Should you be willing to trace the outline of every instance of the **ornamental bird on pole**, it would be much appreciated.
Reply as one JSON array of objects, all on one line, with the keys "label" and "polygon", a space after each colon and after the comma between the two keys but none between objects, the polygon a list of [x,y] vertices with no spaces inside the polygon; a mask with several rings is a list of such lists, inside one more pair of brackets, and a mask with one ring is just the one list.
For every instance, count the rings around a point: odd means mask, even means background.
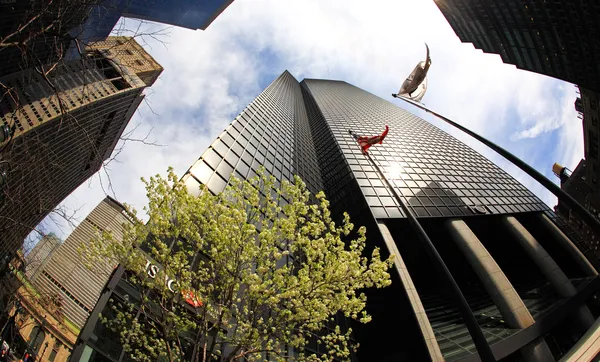
[{"label": "ornamental bird on pole", "polygon": [[392,96],[396,98],[400,97],[407,98],[416,102],[420,102],[424,95],[427,89],[427,74],[432,62],[430,56],[430,52],[427,44],[425,42],[426,50],[426,60],[419,62],[401,86],[397,94],[392,94]]}]

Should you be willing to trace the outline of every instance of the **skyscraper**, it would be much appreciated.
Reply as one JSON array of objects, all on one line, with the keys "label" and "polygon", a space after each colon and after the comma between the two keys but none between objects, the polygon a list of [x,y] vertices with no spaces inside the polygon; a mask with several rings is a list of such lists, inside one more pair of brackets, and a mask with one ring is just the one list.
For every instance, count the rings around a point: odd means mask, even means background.
[{"label": "skyscraper", "polygon": [[[6,85],[12,89],[11,97],[6,96],[0,104],[0,122],[16,129],[15,137],[0,150],[0,168],[7,171],[7,182],[2,191],[3,199],[0,205],[0,251],[1,255],[13,253],[20,247],[25,237],[66,197],[100,168],[104,161],[109,158],[126,126],[144,97],[143,90],[153,84],[162,71],[162,67],[132,38],[122,37],[112,37],[104,41],[95,43],[88,47],[84,59],[63,64],[46,76],[32,71],[15,73],[0,79]],[[23,77],[33,79],[27,84],[22,84]]]},{"label": "skyscraper", "polygon": [[60,295],[63,302],[63,311],[65,316],[81,329],[96,303],[115,265],[96,265],[92,271],[84,265],[79,251],[89,245],[90,241],[104,231],[111,232],[118,241],[123,232],[123,225],[131,222],[131,217],[125,210],[122,204],[108,196],[94,208],[90,214],[79,224],[39,271],[37,277],[30,282],[41,292],[49,293],[49,295]]},{"label": "skyscraper", "polygon": [[74,0],[55,0],[51,1],[37,0],[27,1],[1,1],[0,6],[0,38],[3,45],[0,54],[0,76],[6,75],[35,67],[41,68],[47,65],[49,66],[62,58],[71,44],[72,40],[69,33],[84,21],[90,8],[90,1]]},{"label": "skyscraper", "polygon": [[[590,91],[580,87],[580,96],[575,103],[575,107],[579,114],[579,118],[582,119],[583,129],[584,159],[582,159],[572,172],[559,164],[554,164],[553,171],[560,180],[561,188],[575,199],[593,215],[600,220],[600,125],[598,121],[600,117],[600,93]],[[596,256],[591,260],[597,268],[600,268],[600,235],[593,231],[580,215],[562,202],[558,202],[554,210],[566,220],[581,237],[582,241],[581,247],[589,249]]]},{"label": "skyscraper", "polygon": [[50,234],[51,235],[45,235],[25,257],[26,267],[26,275],[31,280],[36,279],[38,275],[57,249],[62,244],[61,240],[54,235]]},{"label": "skyscraper", "polygon": [[[312,192],[324,190],[331,202],[332,214],[339,218],[347,210],[355,224],[366,225],[369,247],[382,247],[383,254],[395,254],[391,288],[367,290],[367,310],[373,317],[372,323],[354,326],[355,338],[361,346],[356,357],[364,361],[468,361],[477,359],[475,347],[455,304],[451,302],[445,281],[435,272],[436,262],[429,258],[399,205],[399,200],[408,205],[432,240],[462,291],[497,359],[506,357],[510,360],[549,361],[559,357],[590,327],[598,310],[584,305],[600,287],[596,270],[553,222],[554,214],[533,194],[504,171],[467,146],[441,130],[389,102],[342,81],[306,79],[300,83],[287,70],[274,81],[236,118],[182,177],[191,193],[199,193],[199,184],[205,184],[212,193],[222,192],[231,176],[243,179],[253,176],[260,165],[279,180],[290,180],[295,173],[303,178]],[[117,362],[127,358],[126,353],[107,349],[107,341],[117,339],[98,321],[98,313],[110,310],[111,301],[127,298],[126,283],[116,272],[83,330],[72,361],[86,360],[81,356],[101,356]],[[387,123],[390,129],[383,145],[372,147],[369,152],[375,164],[363,155],[349,130],[366,136],[380,134]],[[309,350],[319,353],[319,346],[311,346]],[[554,343],[546,344],[545,335]]]},{"label": "skyscraper", "polygon": [[194,30],[198,29],[205,30],[234,0],[211,0],[207,1],[191,0],[105,0],[96,5],[92,6],[85,22],[77,29],[73,30],[74,34],[85,43],[101,40],[107,37],[111,32],[121,17],[133,18],[187,28]]},{"label": "skyscraper", "polygon": [[509,0],[501,1],[479,0],[434,0],[462,42],[471,42],[475,47],[487,53],[498,53],[505,63],[514,64],[519,68],[558,78],[578,85],[600,93],[600,5],[596,0],[584,0],[576,2],[567,2],[558,0],[538,1],[527,1]]},{"label": "skyscraper", "polygon": [[121,17],[133,18],[193,29],[204,29],[231,4],[234,0],[170,0],[57,0],[51,1],[31,0],[29,1],[4,1],[0,3],[0,36],[3,46],[0,56],[0,77],[5,75],[35,67],[47,67],[66,58],[71,59],[78,57],[77,47],[84,47],[95,41],[104,40],[111,32]]}]

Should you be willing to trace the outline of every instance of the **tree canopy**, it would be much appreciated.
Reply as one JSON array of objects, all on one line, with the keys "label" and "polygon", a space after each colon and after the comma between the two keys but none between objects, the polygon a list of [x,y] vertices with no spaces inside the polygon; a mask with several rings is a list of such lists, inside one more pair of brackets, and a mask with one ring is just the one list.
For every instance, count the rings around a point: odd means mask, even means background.
[{"label": "tree canopy", "polygon": [[[312,196],[300,178],[279,184],[272,176],[259,175],[246,181],[232,180],[222,193],[215,195],[204,189],[195,197],[170,169],[167,178],[156,175],[145,181],[148,222],[126,226],[123,235],[105,232],[84,252],[90,266],[96,259],[123,265],[129,278],[139,289],[140,295],[114,304],[112,316],[103,316],[102,321],[119,335],[124,347],[136,361],[153,361],[157,359],[205,361],[216,360],[301,360],[320,361],[349,360],[352,350],[358,347],[351,339],[352,330],[343,322],[352,319],[366,324],[371,318],[365,311],[366,297],[362,289],[387,287],[391,282],[388,272],[392,259],[381,260],[379,249],[373,249],[370,256],[366,255],[366,231],[364,227],[355,229],[346,213],[339,226],[333,221],[324,192]],[[305,348],[309,346],[319,346],[317,354]]]}]

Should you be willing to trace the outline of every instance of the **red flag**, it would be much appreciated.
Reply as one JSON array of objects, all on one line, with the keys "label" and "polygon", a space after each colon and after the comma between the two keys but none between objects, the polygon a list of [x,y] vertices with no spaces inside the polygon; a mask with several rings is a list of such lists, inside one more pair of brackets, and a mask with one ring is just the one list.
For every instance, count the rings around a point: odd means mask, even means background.
[{"label": "red flag", "polygon": [[187,291],[182,291],[182,294],[185,299],[185,302],[191,305],[196,308],[202,306],[203,304],[201,300],[196,296],[194,292],[190,290],[185,290]]},{"label": "red flag", "polygon": [[358,136],[354,134],[353,134],[360,146],[363,153],[368,153],[368,149],[373,145],[377,144],[381,144],[388,133],[389,129],[388,125],[387,124],[385,130],[381,135],[375,136]]}]

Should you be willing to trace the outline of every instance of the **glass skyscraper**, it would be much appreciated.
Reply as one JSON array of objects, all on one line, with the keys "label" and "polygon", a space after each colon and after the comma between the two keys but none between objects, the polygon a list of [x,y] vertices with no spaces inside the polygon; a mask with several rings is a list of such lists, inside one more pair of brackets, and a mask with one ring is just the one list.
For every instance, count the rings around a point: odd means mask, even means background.
[{"label": "glass skyscraper", "polygon": [[600,2],[593,0],[582,0],[575,2],[567,2],[559,0],[531,1],[509,0],[502,1],[472,0],[436,0],[434,1],[462,42],[468,42],[487,53],[498,53],[506,64],[515,64],[518,68],[558,78],[596,92],[600,92],[600,29],[597,25],[600,21]]},{"label": "glass skyscraper", "polygon": [[[354,359],[365,361],[466,361],[479,360],[474,344],[442,278],[435,271],[437,265],[428,256],[398,204],[403,201],[419,220],[457,282],[496,358],[508,361],[545,361],[561,358],[590,327],[599,310],[591,296],[600,289],[596,271],[566,235],[564,225],[557,225],[554,214],[533,194],[500,168],[445,132],[389,102],[342,81],[304,79],[300,84],[287,70],[268,86],[249,106],[245,108],[184,175],[183,179],[191,193],[199,193],[199,184],[205,184],[212,193],[222,192],[231,176],[243,179],[253,176],[261,165],[279,180],[291,180],[294,174],[299,175],[313,192],[324,190],[330,200],[333,214],[340,217],[343,211],[349,212],[355,224],[367,226],[368,247],[381,247],[384,255],[395,254],[391,288],[367,291],[367,310],[374,318],[370,324],[353,326],[360,349]],[[109,354],[103,346],[113,337],[98,320],[98,314],[110,306],[109,300],[126,299],[130,289],[117,269],[81,334],[74,356],[100,356],[115,361],[126,359],[125,352]],[[390,132],[382,144],[369,149],[375,165],[363,154],[349,131],[368,136],[380,134],[387,124]],[[398,198],[391,191],[390,186],[395,188]]]},{"label": "glass skyscraper", "polygon": [[91,6],[84,23],[78,28],[71,32],[85,43],[100,40],[108,37],[120,18],[125,17],[161,23],[195,30],[200,29],[205,30],[234,0],[111,0],[103,0],[97,5]]}]

